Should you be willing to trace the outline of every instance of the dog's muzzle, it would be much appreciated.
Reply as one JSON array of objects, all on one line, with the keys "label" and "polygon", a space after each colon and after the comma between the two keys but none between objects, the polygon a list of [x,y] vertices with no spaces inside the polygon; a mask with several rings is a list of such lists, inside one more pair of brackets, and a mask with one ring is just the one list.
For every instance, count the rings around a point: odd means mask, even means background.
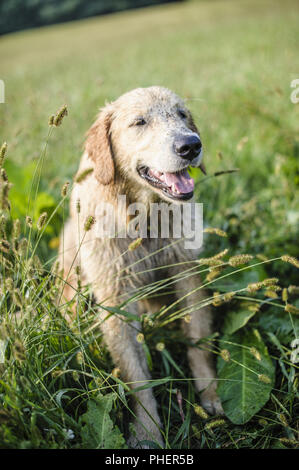
[{"label": "dog's muzzle", "polygon": [[193,134],[194,135],[189,135],[181,136],[177,137],[174,142],[174,150],[177,155],[182,158],[191,161],[198,156],[202,148],[202,144],[200,139],[197,135]]}]

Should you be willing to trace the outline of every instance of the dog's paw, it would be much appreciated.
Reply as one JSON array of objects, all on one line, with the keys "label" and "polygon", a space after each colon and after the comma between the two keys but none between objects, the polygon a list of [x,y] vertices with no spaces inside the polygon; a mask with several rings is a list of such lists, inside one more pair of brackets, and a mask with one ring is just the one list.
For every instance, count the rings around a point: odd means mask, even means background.
[{"label": "dog's paw", "polygon": [[135,424],[130,425],[131,431],[129,438],[127,442],[128,447],[132,449],[151,449],[158,448],[156,449],[164,448],[164,442],[162,437],[157,427],[156,426],[147,432],[145,428],[138,422],[133,423]]},{"label": "dog's paw", "polygon": [[201,393],[201,404],[203,407],[209,414],[214,415],[223,415],[224,413],[221,402],[216,392],[216,387],[213,383],[212,385]]}]

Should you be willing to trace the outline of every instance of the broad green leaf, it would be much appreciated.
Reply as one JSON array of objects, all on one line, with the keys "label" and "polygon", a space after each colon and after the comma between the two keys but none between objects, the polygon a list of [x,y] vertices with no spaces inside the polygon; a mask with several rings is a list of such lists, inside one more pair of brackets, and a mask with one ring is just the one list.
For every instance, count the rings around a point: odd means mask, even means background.
[{"label": "broad green leaf", "polygon": [[81,429],[81,435],[84,448],[101,449],[117,449],[126,448],[125,440],[118,427],[114,425],[109,415],[111,411],[113,402],[117,395],[113,392],[106,395],[99,394],[96,400],[88,400],[88,410],[81,418],[80,422],[84,424]]},{"label": "broad green leaf", "polygon": [[[230,359],[228,363],[220,357],[217,364],[219,383],[217,390],[226,416],[235,424],[243,424],[250,420],[264,405],[268,400],[274,384],[275,372],[275,367],[269,355],[266,347],[257,330],[253,330],[248,332],[239,332],[232,335],[223,337],[222,348],[228,350],[230,354]],[[268,384],[258,378],[261,375],[268,378],[269,382]],[[255,349],[259,354],[254,353]]]},{"label": "broad green leaf", "polygon": [[224,324],[223,329],[224,334],[230,335],[234,333],[247,324],[248,321],[254,316],[256,312],[255,311],[251,311],[248,309],[244,308],[244,309],[234,312],[229,312],[229,313],[226,317]]}]

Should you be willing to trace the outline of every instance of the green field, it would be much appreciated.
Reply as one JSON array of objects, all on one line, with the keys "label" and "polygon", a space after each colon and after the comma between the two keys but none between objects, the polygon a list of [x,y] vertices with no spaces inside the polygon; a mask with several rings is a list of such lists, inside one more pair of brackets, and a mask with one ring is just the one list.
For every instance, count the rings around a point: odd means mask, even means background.
[{"label": "green field", "polygon": [[[77,169],[85,134],[100,107],[132,88],[154,85],[166,86],[185,98],[200,129],[205,149],[205,162],[210,178],[202,181],[197,173],[197,199],[204,204],[205,224],[227,231],[227,239],[211,235],[205,239],[204,256],[212,256],[228,247],[229,254],[248,253],[254,256],[253,267],[228,276],[229,282],[210,285],[211,303],[213,292],[237,290],[268,277],[277,277],[282,290],[254,294],[255,301],[261,308],[246,324],[235,333],[234,341],[245,344],[247,335],[258,330],[276,367],[275,381],[267,403],[255,416],[242,424],[233,423],[228,413],[221,425],[208,429],[206,422],[193,411],[199,400],[190,381],[181,379],[189,374],[185,361],[180,359],[185,347],[173,325],[163,333],[157,328],[144,334],[155,363],[153,377],[180,378],[155,387],[166,434],[166,445],[170,448],[261,448],[298,446],[298,365],[291,362],[291,342],[298,334],[298,302],[289,286],[299,284],[295,266],[276,259],[283,255],[298,256],[299,105],[290,101],[290,82],[299,76],[299,3],[295,0],[276,1],[272,0],[202,0],[149,8],[8,35],[0,38],[0,77],[5,83],[5,103],[0,105],[0,144],[5,141],[9,144],[4,167],[13,186],[10,191],[11,215],[23,222],[28,210],[28,198],[34,176],[33,197],[40,174],[40,183],[30,209],[34,224],[30,234],[32,242],[39,240],[34,225],[44,209],[50,214],[61,200],[61,187],[66,180],[71,181]],[[99,390],[106,394],[107,385],[121,394],[110,374],[113,365],[99,335],[85,333],[81,339],[79,325],[71,329],[53,306],[57,285],[34,261],[39,278],[35,300],[29,304],[26,290],[32,279],[27,265],[29,249],[23,261],[11,252],[1,271],[1,336],[9,338],[5,364],[1,364],[0,447],[41,447],[64,448],[96,445],[86,441],[80,416],[85,413],[87,400],[96,399]],[[66,201],[63,210],[56,211],[36,249],[47,270],[56,252],[57,239],[67,208]],[[216,325],[221,338],[225,338],[224,318],[233,313],[243,315],[242,295],[230,303],[216,307]],[[110,416],[124,434],[128,432],[122,416],[131,414],[117,394]],[[61,127],[49,130],[48,117],[65,103],[69,112]],[[179,387],[183,395],[186,419],[182,425],[174,390]],[[6,227],[1,236],[13,241],[8,207],[2,206]],[[167,347],[162,362],[154,344],[163,341]],[[15,311],[25,311],[25,319],[21,324],[14,321]],[[235,173],[214,177],[215,172],[238,169]],[[90,309],[90,320],[82,313],[87,330],[94,314]],[[221,342],[212,344],[216,355],[223,347]],[[68,439],[65,429],[73,429],[76,438]],[[295,306],[292,314],[284,310],[286,303]],[[8,289],[6,278],[13,279],[13,289]],[[27,314],[34,304],[35,316]],[[115,441],[122,445],[119,436],[115,434]]]}]

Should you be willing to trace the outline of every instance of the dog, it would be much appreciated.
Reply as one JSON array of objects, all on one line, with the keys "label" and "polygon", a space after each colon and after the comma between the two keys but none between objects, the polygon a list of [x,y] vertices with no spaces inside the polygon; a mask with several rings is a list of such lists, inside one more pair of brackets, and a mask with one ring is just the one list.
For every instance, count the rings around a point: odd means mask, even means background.
[{"label": "dog", "polygon": [[[71,300],[76,294],[76,265],[80,264],[81,282],[90,285],[99,310],[99,325],[113,361],[120,370],[122,379],[130,386],[134,394],[135,434],[129,438],[129,446],[136,447],[141,440],[154,441],[163,448],[160,419],[152,388],[133,391],[148,382],[151,378],[144,350],[137,337],[140,330],[140,321],[126,322],[121,315],[109,313],[104,307],[114,307],[125,304],[125,310],[139,316],[146,312],[156,313],[170,301],[166,294],[153,297],[144,295],[136,302],[131,301],[132,292],[169,277],[174,281],[181,307],[190,308],[192,315],[188,322],[182,321],[184,332],[189,341],[188,357],[197,390],[201,393],[201,404],[211,414],[222,414],[221,404],[216,392],[216,377],[211,354],[192,343],[211,334],[211,314],[207,307],[191,307],[203,303],[204,296],[200,287],[200,279],[193,267],[199,251],[185,248],[171,238],[157,238],[145,237],[135,249],[128,249],[133,239],[126,237],[98,237],[96,231],[96,223],[86,230],[86,219],[98,221],[97,206],[104,202],[114,206],[118,218],[128,224],[130,217],[126,214],[122,217],[129,204],[142,204],[150,210],[151,204],[160,202],[183,205],[192,200],[194,187],[193,180],[186,171],[189,166],[204,169],[202,144],[199,132],[190,113],[183,100],[167,88],[154,86],[146,88],[138,88],[123,95],[115,101],[105,106],[88,132],[78,174],[87,176],[75,180],[70,199],[70,217],[64,228],[62,236],[60,261],[66,281],[63,294],[65,300]],[[182,271],[186,272],[189,263],[193,270],[191,276],[181,275]],[[119,195],[127,196],[124,208],[119,203]]]}]

